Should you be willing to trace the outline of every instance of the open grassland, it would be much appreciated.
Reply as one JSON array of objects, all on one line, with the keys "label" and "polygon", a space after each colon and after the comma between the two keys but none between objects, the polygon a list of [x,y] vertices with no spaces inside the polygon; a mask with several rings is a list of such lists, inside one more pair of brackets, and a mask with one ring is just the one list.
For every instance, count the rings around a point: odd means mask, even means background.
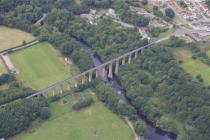
[{"label": "open grassland", "polygon": [[75,74],[75,66],[72,64],[70,65],[65,62],[60,54],[51,46],[47,43],[40,43],[32,47],[16,52],[15,53],[11,55],[11,59],[15,66],[18,72],[18,79],[29,86],[37,90],[47,87],[57,82],[59,82],[65,79],[66,79],[73,74]]},{"label": "open grassland", "polygon": [[20,30],[12,28],[4,27],[5,26],[0,26],[0,51],[10,48],[15,47],[22,44],[23,40],[24,41],[28,42],[33,40],[36,38],[30,34]]},{"label": "open grassland", "polygon": [[[94,99],[95,99],[95,103],[91,106],[87,108],[83,109],[79,111],[73,111],[72,106],[80,97],[81,99],[81,95],[86,96],[82,93],[78,93],[73,96],[65,97],[69,101],[65,104],[62,103],[63,98],[59,101],[51,104],[50,107],[52,111],[52,115],[50,119],[45,122],[41,123],[37,121],[30,129],[10,139],[11,140],[134,140],[132,132],[123,120],[122,120],[105,107],[102,103],[98,101],[93,93],[91,93]],[[89,93],[92,91],[86,91]]]},{"label": "open grassland", "polygon": [[210,68],[209,66],[205,64],[201,61],[197,59],[192,59],[192,53],[189,49],[185,48],[178,48],[174,50],[175,54],[175,55],[177,59],[183,61],[183,63],[181,65],[185,71],[189,73],[194,77],[195,77],[200,74],[201,74],[202,77],[204,81],[204,83],[206,86],[210,85]]}]

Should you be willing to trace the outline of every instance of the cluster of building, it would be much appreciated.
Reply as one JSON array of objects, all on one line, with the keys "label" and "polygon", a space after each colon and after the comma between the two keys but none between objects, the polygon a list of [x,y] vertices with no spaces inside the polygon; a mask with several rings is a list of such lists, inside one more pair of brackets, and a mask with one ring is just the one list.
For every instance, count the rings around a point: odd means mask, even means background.
[{"label": "cluster of building", "polygon": [[151,3],[152,5],[161,6],[167,5],[171,0],[151,0]]},{"label": "cluster of building", "polygon": [[172,6],[184,19],[189,20],[193,20],[198,19],[202,17],[201,14],[206,15],[204,16],[210,17],[210,11],[207,6],[205,2],[205,0],[182,0],[186,6],[187,7],[184,7],[180,6],[179,1],[177,0],[151,0],[152,4],[155,5],[159,6],[168,5],[168,4]]},{"label": "cluster of building", "polygon": [[149,26],[150,25],[151,25],[155,27],[158,27],[163,29],[167,29],[172,28],[172,25],[171,25],[164,21],[156,17],[152,14],[146,11],[145,9],[137,7],[131,7],[131,11],[132,11],[140,15],[142,15],[149,18],[150,20]]},{"label": "cluster of building", "polygon": [[144,15],[146,17],[153,18],[154,16],[154,15],[146,11],[145,9],[137,7],[131,7],[131,11],[136,13],[140,15]]},{"label": "cluster of building", "polygon": [[202,15],[204,15],[208,17],[210,17],[210,11],[207,6],[205,2],[205,0],[182,0],[186,7],[184,7],[180,6],[177,0],[170,0],[169,2],[183,18],[187,20],[191,20],[190,21],[202,18]]},{"label": "cluster of building", "polygon": [[81,14],[80,17],[83,18],[88,19],[90,24],[97,25],[97,19],[101,18],[100,17],[100,15],[98,15],[96,10],[94,9],[90,9],[90,12],[87,14]]},{"label": "cluster of building", "polygon": [[203,13],[204,14],[208,17],[210,17],[210,10],[209,10],[207,5],[206,4],[204,0],[195,0],[196,5],[198,5],[200,9]]},{"label": "cluster of building", "polygon": [[193,5],[192,5],[190,0],[184,0],[184,2],[187,6],[183,12],[181,14],[185,19],[190,20],[194,20],[200,18],[200,17],[197,10],[196,9]]},{"label": "cluster of building", "polygon": [[110,17],[114,19],[119,19],[119,18],[115,12],[115,10],[111,8],[109,8],[106,14],[106,16]]}]

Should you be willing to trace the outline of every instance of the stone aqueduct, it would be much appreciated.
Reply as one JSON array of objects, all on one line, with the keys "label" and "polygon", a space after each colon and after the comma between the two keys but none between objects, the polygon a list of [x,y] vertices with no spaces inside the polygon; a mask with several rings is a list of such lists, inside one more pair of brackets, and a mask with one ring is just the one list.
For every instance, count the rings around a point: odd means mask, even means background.
[{"label": "stone aqueduct", "polygon": [[119,66],[121,65],[125,65],[126,63],[130,64],[132,60],[133,59],[137,58],[145,49],[150,48],[152,47],[154,43],[152,43],[147,45],[136,49],[124,54],[105,63],[90,69],[80,74],[62,81],[51,86],[43,89],[27,97],[28,98],[36,97],[42,95],[49,94],[47,93],[51,92],[53,97],[56,94],[62,94],[65,90],[69,91],[71,90],[71,86],[70,85],[74,84],[75,88],[76,86],[77,88],[78,84],[84,84],[88,82],[91,82],[93,78],[96,78],[100,76],[101,78],[105,79],[109,78],[112,79],[114,74],[117,76],[119,73]]}]

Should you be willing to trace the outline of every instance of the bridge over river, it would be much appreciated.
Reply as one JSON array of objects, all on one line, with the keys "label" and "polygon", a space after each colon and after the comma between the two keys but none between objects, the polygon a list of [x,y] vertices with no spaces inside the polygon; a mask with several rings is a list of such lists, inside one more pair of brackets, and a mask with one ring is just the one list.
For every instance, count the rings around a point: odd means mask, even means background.
[{"label": "bridge over river", "polygon": [[[150,48],[156,43],[160,42],[169,38],[170,37],[166,37],[153,43],[151,43],[142,47],[137,48],[118,57],[111,60],[100,65],[90,69],[78,75],[71,77],[70,77],[67,79],[57,83],[49,87],[45,88],[41,90],[36,93],[29,96],[26,98],[30,98],[42,95],[46,95],[50,92],[54,94],[51,95],[60,94],[61,94],[66,90],[71,90],[70,84],[71,86],[73,83],[76,88],[79,84],[84,84],[88,82],[91,82],[93,78],[97,78],[100,77],[104,79],[108,79],[106,78],[112,79],[114,73],[116,76],[120,73],[119,72],[120,65],[125,65],[126,63],[130,64],[132,60],[132,59],[136,59],[138,56],[138,55],[142,54],[144,50]],[[59,90],[59,93],[54,93]]]},{"label": "bridge over river", "polygon": [[99,76],[104,79],[108,79],[106,78],[112,79],[114,73],[116,76],[120,73],[119,72],[120,65],[125,65],[126,63],[130,64],[132,60],[132,59],[136,59],[138,56],[138,55],[142,54],[144,50],[150,48],[156,44],[165,40],[169,39],[172,35],[177,36],[183,35],[184,34],[188,34],[188,35],[193,37],[191,32],[188,29],[180,28],[169,36],[159,39],[159,40],[149,44],[135,49],[120,56],[102,64],[88,70],[78,75],[74,76],[62,81],[52,85],[52,86],[45,88],[25,98],[30,98],[42,95],[48,95],[49,91],[50,92],[54,93],[52,95],[58,94],[58,93],[55,92],[59,90],[59,95],[60,93],[61,94],[66,90],[71,90],[70,85],[75,84],[75,88],[76,86],[77,88],[78,84],[84,84],[88,82],[91,82],[93,78],[98,78]]}]

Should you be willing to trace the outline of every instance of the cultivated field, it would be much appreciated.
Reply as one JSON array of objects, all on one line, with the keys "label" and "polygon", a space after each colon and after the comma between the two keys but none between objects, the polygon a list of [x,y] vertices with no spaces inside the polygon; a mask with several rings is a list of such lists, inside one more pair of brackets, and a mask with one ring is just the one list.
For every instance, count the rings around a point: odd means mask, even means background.
[{"label": "cultivated field", "polygon": [[19,80],[21,80],[26,84],[37,90],[47,87],[55,83],[65,79],[69,77],[72,74],[74,74],[75,68],[75,66],[65,63],[61,55],[51,46],[47,43],[40,43],[32,47],[16,52],[11,55],[11,59],[15,66],[18,72],[18,76]]},{"label": "cultivated field", "polygon": [[21,45],[24,40],[27,42],[31,41],[35,39],[35,37],[34,37],[30,34],[17,29],[5,27],[4,26],[0,26],[0,51],[10,48],[15,47],[19,45]]},{"label": "cultivated field", "polygon": [[204,83],[206,86],[210,85],[210,67],[207,65],[201,62],[200,60],[196,59],[197,60],[192,59],[192,53],[189,49],[185,48],[179,48],[175,50],[175,56],[176,56],[178,60],[182,60],[184,62],[181,65],[185,71],[189,73],[194,77],[195,77],[199,74],[201,74],[202,77],[204,81]]},{"label": "cultivated field", "polygon": [[[87,108],[80,111],[72,111],[72,104],[76,102],[81,94],[82,93],[77,93],[77,95],[67,97],[68,103],[64,105],[61,101],[51,104],[52,114],[51,118],[47,121],[43,123],[38,122],[34,123],[34,126],[25,132],[10,139],[11,140],[134,140],[132,132],[124,121],[114,114],[101,103],[102,102],[97,101],[90,107]],[[94,95],[90,95],[92,96],[97,100]]]}]

